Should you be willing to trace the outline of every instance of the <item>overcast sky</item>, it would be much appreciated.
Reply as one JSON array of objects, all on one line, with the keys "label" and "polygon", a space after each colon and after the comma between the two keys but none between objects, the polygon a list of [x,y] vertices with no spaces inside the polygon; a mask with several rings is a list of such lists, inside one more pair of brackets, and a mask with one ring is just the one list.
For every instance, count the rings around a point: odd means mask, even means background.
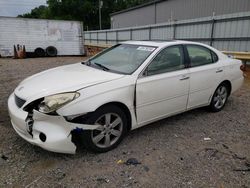
[{"label": "overcast sky", "polygon": [[40,5],[44,5],[46,4],[46,0],[0,0],[0,16],[16,17],[18,15],[26,13],[32,11],[30,10]]}]

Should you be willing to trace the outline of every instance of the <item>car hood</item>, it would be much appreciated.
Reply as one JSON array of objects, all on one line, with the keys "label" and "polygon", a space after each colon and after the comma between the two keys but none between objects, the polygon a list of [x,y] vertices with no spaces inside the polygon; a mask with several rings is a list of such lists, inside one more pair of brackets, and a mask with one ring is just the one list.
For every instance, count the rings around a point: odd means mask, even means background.
[{"label": "car hood", "polygon": [[50,69],[34,75],[23,80],[15,90],[14,93],[19,97],[26,100],[32,98],[38,98],[58,93],[73,91],[75,91],[86,87],[120,78],[124,76],[119,74],[104,71],[84,65],[80,63],[76,63],[78,64],[73,64]]}]

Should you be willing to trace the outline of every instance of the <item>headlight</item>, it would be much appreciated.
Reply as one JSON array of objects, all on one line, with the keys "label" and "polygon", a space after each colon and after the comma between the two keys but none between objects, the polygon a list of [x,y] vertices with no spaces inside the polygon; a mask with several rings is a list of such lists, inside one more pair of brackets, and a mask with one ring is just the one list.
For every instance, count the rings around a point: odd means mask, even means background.
[{"label": "headlight", "polygon": [[38,105],[38,110],[43,113],[48,113],[53,112],[65,105],[72,101],[80,96],[81,95],[77,92],[72,92],[68,93],[64,93],[48,96],[43,98],[45,99]]}]

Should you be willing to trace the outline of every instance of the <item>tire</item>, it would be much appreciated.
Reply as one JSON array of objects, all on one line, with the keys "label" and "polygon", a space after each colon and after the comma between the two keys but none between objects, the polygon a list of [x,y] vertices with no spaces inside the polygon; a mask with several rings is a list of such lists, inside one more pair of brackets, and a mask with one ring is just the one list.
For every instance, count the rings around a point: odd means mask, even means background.
[{"label": "tire", "polygon": [[36,57],[45,57],[45,54],[46,56],[45,50],[39,47],[40,48],[36,48],[34,52]]},{"label": "tire", "polygon": [[46,48],[46,54],[50,57],[56,57],[57,55],[57,50],[54,46],[50,46]]},{"label": "tire", "polygon": [[216,89],[211,100],[210,105],[209,107],[212,112],[217,112],[221,111],[224,107],[227,101],[229,94],[229,89],[227,85],[222,83],[222,84],[219,85]]},{"label": "tire", "polygon": [[[117,147],[123,139],[126,134],[128,122],[125,113],[118,107],[114,105],[108,105],[96,110],[87,121],[86,123],[91,124],[100,124],[100,128],[98,129],[92,130],[88,130],[83,132],[83,139],[84,145],[86,149],[92,151],[92,152],[101,153],[109,151]],[[112,125],[115,121],[114,127],[112,127]]]}]

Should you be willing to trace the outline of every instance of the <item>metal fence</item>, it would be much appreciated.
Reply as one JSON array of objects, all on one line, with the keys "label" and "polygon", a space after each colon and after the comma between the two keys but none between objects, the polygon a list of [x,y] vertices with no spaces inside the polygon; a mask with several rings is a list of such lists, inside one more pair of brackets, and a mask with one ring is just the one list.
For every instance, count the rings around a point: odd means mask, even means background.
[{"label": "metal fence", "polygon": [[118,43],[122,41],[133,40],[145,40],[162,41],[172,39],[195,41],[204,43],[213,46],[219,50],[236,51],[250,51],[250,12],[241,12],[241,13],[226,15],[217,16],[195,19],[189,20],[177,21],[168,23],[127,28],[107,30],[87,31],[84,32],[84,36],[85,44],[100,45],[112,45]]}]

